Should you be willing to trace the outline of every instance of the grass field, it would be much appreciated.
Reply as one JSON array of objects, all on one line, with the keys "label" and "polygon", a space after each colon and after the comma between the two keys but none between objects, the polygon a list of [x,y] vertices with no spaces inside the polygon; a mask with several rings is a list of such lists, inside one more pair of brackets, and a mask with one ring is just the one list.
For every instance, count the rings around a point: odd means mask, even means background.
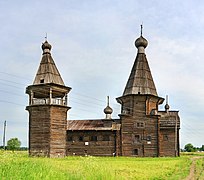
[{"label": "grass field", "polygon": [[[174,180],[179,179],[184,179],[189,173],[191,163],[190,159],[192,155],[190,155],[173,158],[140,158],[118,157],[76,157],[78,156],[52,159],[48,158],[34,158],[28,157],[27,152],[8,152],[0,151],[0,179],[11,179],[32,180],[47,179],[51,180],[60,179],[60,180],[67,179],[88,179],[92,180],[97,179],[118,179],[159,179],[170,179]],[[203,170],[204,166],[204,159],[200,159],[195,163],[198,170],[196,173],[200,177],[204,177]]]}]

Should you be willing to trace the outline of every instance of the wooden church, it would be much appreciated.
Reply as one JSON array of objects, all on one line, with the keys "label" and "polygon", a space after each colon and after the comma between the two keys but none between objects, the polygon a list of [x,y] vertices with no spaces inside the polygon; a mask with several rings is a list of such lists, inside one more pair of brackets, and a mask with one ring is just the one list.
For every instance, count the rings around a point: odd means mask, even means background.
[{"label": "wooden church", "polygon": [[166,103],[164,111],[160,111],[158,107],[164,102],[164,98],[158,96],[145,53],[145,49],[149,42],[143,37],[141,32],[141,36],[134,42],[137,49],[137,55],[128,80],[123,93],[121,97],[116,98],[117,102],[121,105],[121,112],[118,119],[112,119],[111,115],[113,111],[109,104],[109,99],[107,106],[104,110],[105,118],[92,120],[71,120],[67,119],[67,113],[70,108],[68,105],[68,94],[71,89],[65,85],[51,55],[51,46],[46,40],[42,45],[43,52],[41,62],[34,80],[33,84],[26,88],[26,92],[29,96],[29,104],[26,108],[29,113],[29,155],[34,156],[61,157],[77,155],[84,156],[90,155],[93,156],[122,156],[145,157],[179,156],[179,139],[180,119],[177,111],[170,110],[170,106]]}]

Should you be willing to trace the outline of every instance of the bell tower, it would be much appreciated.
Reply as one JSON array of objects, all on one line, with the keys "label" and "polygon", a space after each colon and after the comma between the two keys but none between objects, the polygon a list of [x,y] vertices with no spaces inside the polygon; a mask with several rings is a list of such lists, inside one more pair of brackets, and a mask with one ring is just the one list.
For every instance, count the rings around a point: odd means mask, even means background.
[{"label": "bell tower", "polygon": [[43,52],[41,62],[34,80],[33,84],[26,88],[26,92],[29,96],[29,104],[26,108],[29,113],[29,155],[34,156],[60,157],[66,156],[66,141],[67,119],[67,112],[70,108],[67,104],[67,95],[72,88],[65,86],[60,74],[55,64],[50,52],[51,50],[51,46],[46,39],[42,46]]},{"label": "bell tower", "polygon": [[137,53],[136,58],[134,63],[128,80],[123,94],[121,97],[117,98],[117,102],[121,104],[121,114],[119,115],[121,119],[121,133],[122,141],[121,147],[122,155],[127,156],[159,156],[159,143],[158,139],[159,129],[158,125],[159,125],[158,105],[163,103],[164,99],[158,96],[157,93],[145,52],[148,42],[142,35],[142,25],[141,28],[141,36],[135,40],[135,45],[137,49]]}]

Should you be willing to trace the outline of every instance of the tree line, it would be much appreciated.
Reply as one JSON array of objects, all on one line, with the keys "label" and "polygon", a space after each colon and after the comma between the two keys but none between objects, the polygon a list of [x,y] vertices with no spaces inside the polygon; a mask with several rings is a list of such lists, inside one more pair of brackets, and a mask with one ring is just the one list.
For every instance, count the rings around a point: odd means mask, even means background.
[{"label": "tree line", "polygon": [[188,145],[187,143],[182,151],[189,152],[193,152],[204,151],[204,145],[203,145],[200,147],[195,147],[190,143],[188,143]]},{"label": "tree line", "polygon": [[7,146],[3,147],[5,146],[0,146],[0,149],[11,150],[11,151],[18,150],[22,151],[27,150],[29,149],[26,147],[21,147],[21,141],[17,138],[12,138],[7,141]]}]

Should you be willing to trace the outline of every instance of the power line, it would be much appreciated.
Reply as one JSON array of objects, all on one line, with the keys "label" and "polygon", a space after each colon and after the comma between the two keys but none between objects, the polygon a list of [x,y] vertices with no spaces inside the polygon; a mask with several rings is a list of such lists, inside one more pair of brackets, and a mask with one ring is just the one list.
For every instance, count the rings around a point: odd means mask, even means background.
[{"label": "power line", "polygon": [[1,74],[5,74],[9,76],[15,77],[20,79],[31,80],[31,79],[20,76],[11,74],[9,73],[0,71]]},{"label": "power line", "polygon": [[105,102],[106,104],[106,101],[102,100],[89,96],[79,93],[71,92],[74,94],[87,98],[93,99],[101,102]]},{"label": "power line", "polygon": [[25,84],[20,83],[8,80],[0,79],[1,81],[8,82],[21,85],[25,86]]},{"label": "power line", "polygon": [[3,92],[11,95],[22,96],[20,97],[24,96],[16,93],[15,93],[7,91],[1,90],[0,88],[0,92]]},{"label": "power line", "polygon": [[2,102],[16,105],[25,107],[25,105],[20,104],[8,101],[2,100],[0,98],[0,102]]},{"label": "power line", "polygon": [[10,84],[2,83],[1,81],[1,85],[4,85],[12,87],[19,89],[21,88],[18,87]]}]

